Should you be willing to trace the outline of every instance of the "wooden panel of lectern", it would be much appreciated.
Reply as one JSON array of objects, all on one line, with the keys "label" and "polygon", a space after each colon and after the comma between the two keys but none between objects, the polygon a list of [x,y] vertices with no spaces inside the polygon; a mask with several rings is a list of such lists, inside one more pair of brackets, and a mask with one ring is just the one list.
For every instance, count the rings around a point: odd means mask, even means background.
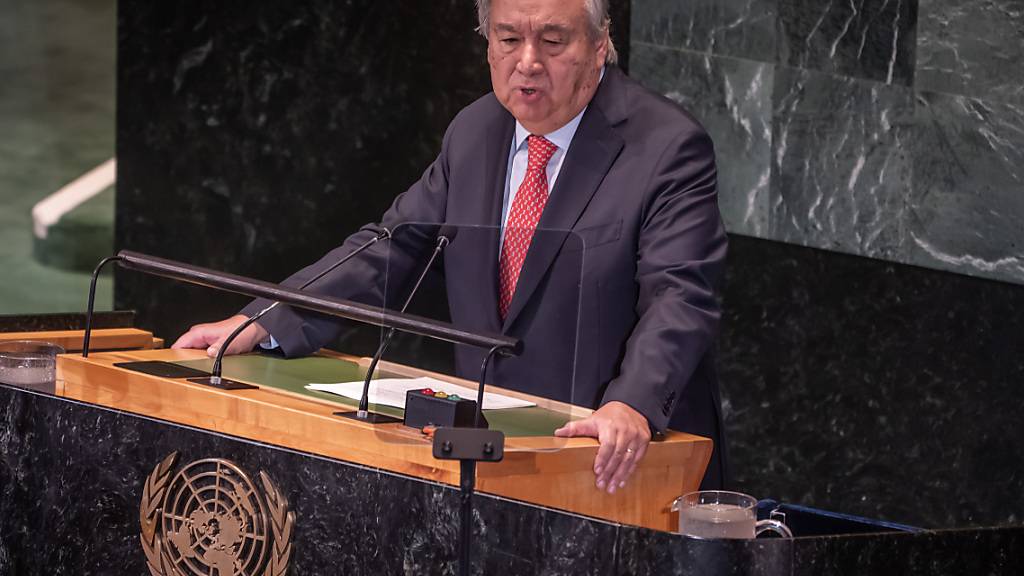
[{"label": "wooden panel of lectern", "polygon": [[[115,367],[114,363],[153,360],[177,362],[206,358],[201,350],[148,350],[94,352],[87,358],[69,353],[58,358],[57,395],[186,425],[333,458],[419,478],[458,486],[459,463],[433,459],[430,440],[419,431],[397,424],[372,425],[332,415],[348,405],[263,384],[253,390],[225,391],[177,379],[168,379]],[[596,487],[592,467],[599,443],[589,438],[560,439],[549,436],[507,436],[504,461],[481,464],[477,469],[478,491],[612,521],[668,531],[676,526],[669,506],[675,497],[697,489],[711,455],[712,441],[706,438],[670,431],[662,441],[653,442],[626,488],[610,495]],[[574,418],[585,416],[590,410],[506,390],[494,391],[531,400],[543,408]],[[425,372],[395,364],[381,367],[394,374],[421,376]],[[476,384],[436,374],[430,375],[476,389]],[[320,354],[364,363],[366,361],[324,352]]]}]

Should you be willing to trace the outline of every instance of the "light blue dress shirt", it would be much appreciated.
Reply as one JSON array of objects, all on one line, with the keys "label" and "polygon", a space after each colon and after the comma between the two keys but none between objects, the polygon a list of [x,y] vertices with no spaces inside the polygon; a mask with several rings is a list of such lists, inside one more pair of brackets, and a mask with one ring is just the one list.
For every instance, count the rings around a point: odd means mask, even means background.
[{"label": "light blue dress shirt", "polygon": [[[506,224],[508,216],[516,194],[524,179],[528,163],[528,144],[527,139],[530,133],[516,120],[514,137],[511,146],[508,162],[507,178],[505,184],[501,225],[503,230]],[[554,187],[570,144],[586,110],[586,106],[580,113],[564,126],[543,136],[557,147],[548,164],[546,170],[549,195]]]}]

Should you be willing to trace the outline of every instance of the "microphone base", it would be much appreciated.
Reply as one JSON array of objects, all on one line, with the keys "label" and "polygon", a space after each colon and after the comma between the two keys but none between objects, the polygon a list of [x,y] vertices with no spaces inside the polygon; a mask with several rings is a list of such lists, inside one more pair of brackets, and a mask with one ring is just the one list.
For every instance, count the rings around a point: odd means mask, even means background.
[{"label": "microphone base", "polygon": [[212,377],[202,377],[200,378],[188,378],[187,381],[190,382],[204,385],[223,390],[235,390],[258,389],[258,386],[248,384],[231,380],[224,378],[220,378],[216,380]]},{"label": "microphone base", "polygon": [[137,361],[135,362],[121,362],[112,364],[116,367],[138,372],[149,375],[165,378],[176,379],[209,377],[210,373],[185,366],[163,361]]},{"label": "microphone base", "polygon": [[379,424],[396,423],[402,422],[402,419],[382,414],[371,412],[366,412],[365,415],[360,415],[359,411],[347,411],[345,412],[334,412],[333,414],[337,416],[375,425]]}]

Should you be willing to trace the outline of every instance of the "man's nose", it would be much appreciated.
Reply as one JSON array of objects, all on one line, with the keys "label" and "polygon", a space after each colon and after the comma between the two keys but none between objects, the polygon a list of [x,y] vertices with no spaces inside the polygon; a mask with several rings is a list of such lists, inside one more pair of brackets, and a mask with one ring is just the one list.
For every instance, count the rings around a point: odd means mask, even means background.
[{"label": "man's nose", "polygon": [[529,76],[540,72],[543,68],[541,57],[538,47],[534,42],[525,42],[522,50],[519,56],[516,67],[518,72],[523,75]]}]

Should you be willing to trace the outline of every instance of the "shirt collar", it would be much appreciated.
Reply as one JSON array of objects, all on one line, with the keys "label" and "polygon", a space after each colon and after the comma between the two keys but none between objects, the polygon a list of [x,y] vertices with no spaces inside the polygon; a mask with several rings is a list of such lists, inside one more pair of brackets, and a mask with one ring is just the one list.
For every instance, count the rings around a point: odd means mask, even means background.
[{"label": "shirt collar", "polygon": [[[589,106],[589,103],[579,114],[562,127],[550,133],[542,135],[548,140],[557,146],[560,150],[565,151],[569,146],[580,123],[584,114]],[[514,141],[515,149],[518,150],[525,145],[527,137],[531,134],[517,119],[515,126],[515,132]],[[599,83],[603,80],[606,69],[602,68]]]}]

